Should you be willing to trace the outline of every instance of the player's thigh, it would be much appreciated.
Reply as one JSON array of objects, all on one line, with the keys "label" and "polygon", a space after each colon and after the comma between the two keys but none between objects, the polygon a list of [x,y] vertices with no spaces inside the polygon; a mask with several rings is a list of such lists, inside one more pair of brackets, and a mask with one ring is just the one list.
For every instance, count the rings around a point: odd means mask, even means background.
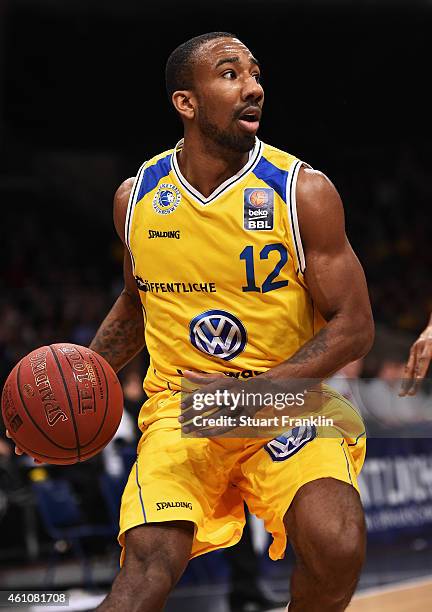
[{"label": "player's thigh", "polygon": [[[252,455],[242,464],[242,479],[238,484],[250,510],[264,520],[267,530],[274,536],[269,551],[270,557],[275,560],[283,558],[287,540],[284,522],[288,509],[296,507],[303,495],[302,490],[305,485],[326,479],[346,485],[351,494],[356,495],[359,503],[357,479],[358,463],[350,451],[352,447],[348,447],[346,441],[338,437],[320,437],[297,428],[291,436],[287,435],[284,444],[281,436],[274,445],[272,441],[254,449]],[[318,506],[312,510],[319,510]]]},{"label": "player's thigh", "polygon": [[324,566],[330,570],[339,566],[343,568],[349,566],[356,570],[363,562],[365,552],[366,534],[364,513],[359,494],[353,486],[345,482],[332,478],[321,478],[305,484],[298,490],[284,518],[284,523],[289,540],[292,544],[297,556],[310,570],[322,573]]},{"label": "player's thigh", "polygon": [[149,572],[156,575],[168,575],[175,583],[183,572],[189,560],[194,536],[194,523],[187,521],[173,521],[164,523],[153,523],[137,526],[125,532],[125,556],[122,568],[128,573],[136,573],[143,575]]}]

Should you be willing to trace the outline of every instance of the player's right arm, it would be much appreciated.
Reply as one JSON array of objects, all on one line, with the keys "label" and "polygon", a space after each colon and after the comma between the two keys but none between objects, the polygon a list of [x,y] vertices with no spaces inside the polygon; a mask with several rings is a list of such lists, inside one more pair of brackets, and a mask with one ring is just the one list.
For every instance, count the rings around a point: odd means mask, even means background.
[{"label": "player's right arm", "polygon": [[[104,357],[116,371],[120,370],[139,352],[144,348],[144,323],[141,302],[133,274],[131,258],[125,243],[125,224],[128,202],[134,179],[130,177],[120,185],[114,197],[114,222],[116,230],[124,245],[124,288],[106,317],[100,326],[90,346],[94,350]],[[15,454],[22,455],[23,451],[15,445]],[[6,437],[11,438],[9,433],[6,429]],[[41,463],[35,459],[35,463]]]},{"label": "player's right arm", "polygon": [[404,378],[401,389],[399,393],[400,396],[415,395],[420,385],[426,374],[432,359],[432,313],[428,325],[411,347],[408,361],[405,368]]},{"label": "player's right arm", "polygon": [[124,245],[124,288],[111,309],[103,321],[90,345],[91,349],[103,356],[110,364],[116,372],[123,368],[129,361],[145,347],[144,334],[144,321],[141,301],[133,273],[131,258],[125,242],[125,225],[126,215],[130,193],[135,179],[129,178],[120,185],[114,197],[114,223],[118,234]]}]

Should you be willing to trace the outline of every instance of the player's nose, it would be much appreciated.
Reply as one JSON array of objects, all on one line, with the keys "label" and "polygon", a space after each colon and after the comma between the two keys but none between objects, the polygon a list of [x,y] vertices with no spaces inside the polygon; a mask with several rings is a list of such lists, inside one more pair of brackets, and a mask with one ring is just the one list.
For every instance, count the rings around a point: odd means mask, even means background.
[{"label": "player's nose", "polygon": [[245,80],[242,92],[243,100],[252,99],[257,102],[261,101],[264,97],[264,93],[262,85],[256,80],[256,78],[251,75]]}]

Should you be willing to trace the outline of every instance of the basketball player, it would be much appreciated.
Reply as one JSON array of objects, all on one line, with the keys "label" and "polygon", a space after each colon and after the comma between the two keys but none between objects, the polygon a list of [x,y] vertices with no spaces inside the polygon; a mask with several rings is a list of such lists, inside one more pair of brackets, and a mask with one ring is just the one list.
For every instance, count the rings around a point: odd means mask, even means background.
[{"label": "basketball player", "polygon": [[410,350],[409,358],[405,367],[404,377],[399,395],[403,396],[416,394],[422,381],[425,377],[432,359],[432,313],[428,324],[417,340],[413,344]]},{"label": "basketball player", "polygon": [[[192,557],[239,542],[244,524],[243,499],[274,537],[269,553],[273,560],[283,558],[288,536],[298,560],[291,581],[290,612],[334,612],[346,609],[356,586],[365,553],[365,523],[356,480],[365,456],[364,430],[355,439],[336,431],[326,436],[315,427],[297,428],[279,438],[276,444],[262,438],[184,437],[179,424],[181,390],[184,379],[213,388],[216,374],[241,389],[259,379],[288,390],[293,379],[325,378],[369,351],[373,340],[373,322],[363,271],[346,238],[341,199],[329,179],[294,157],[257,139],[264,98],[259,64],[246,46],[231,33],[211,33],[191,39],[172,52],[166,67],[167,91],[184,125],[184,138],[172,149],[145,162],[134,179],[125,180],[114,197],[114,218],[117,232],[125,244],[124,272],[125,288],[100,327],[91,345],[118,371],[147,345],[151,360],[144,386],[149,398],[139,414],[140,440],[137,459],[123,494],[120,519],[121,569],[99,611],[159,612]],[[334,392],[336,407],[345,400]]]}]

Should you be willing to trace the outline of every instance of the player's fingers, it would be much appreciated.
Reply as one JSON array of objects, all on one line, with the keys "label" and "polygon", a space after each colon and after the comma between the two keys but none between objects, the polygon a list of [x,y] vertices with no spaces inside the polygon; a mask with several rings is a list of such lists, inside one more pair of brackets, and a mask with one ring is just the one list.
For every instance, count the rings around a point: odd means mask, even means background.
[{"label": "player's fingers", "polygon": [[[236,428],[240,430],[237,419],[229,415],[222,415],[226,417],[220,422],[223,423],[216,426],[206,427],[193,426],[190,431],[183,433],[192,433],[198,437],[218,437]],[[216,415],[212,415],[212,418],[217,418]]]},{"label": "player's fingers", "polygon": [[[207,431],[212,433],[221,426],[225,427],[225,426],[229,425],[228,430],[236,426],[236,420],[233,416],[233,412],[226,406],[220,406],[202,413],[194,410],[190,418],[182,424],[182,431],[186,434],[198,432]],[[205,420],[211,418],[213,422],[213,425],[209,425]],[[216,425],[214,424],[219,418],[221,422]],[[192,420],[194,416],[199,418]]]},{"label": "player's fingers", "polygon": [[189,381],[195,383],[199,385],[203,385],[208,384],[215,381],[224,376],[222,373],[211,374],[205,373],[196,372],[189,370],[185,370],[183,373],[184,377]]},{"label": "player's fingers", "polygon": [[195,396],[196,392],[193,392],[182,398],[180,406],[181,408],[181,414],[178,419],[180,422],[184,422],[188,420],[197,410],[195,402],[196,401]]},{"label": "player's fingers", "polygon": [[219,437],[236,427],[236,425],[227,426],[223,427],[214,427],[210,428],[202,429],[198,431],[194,432],[196,437],[203,438],[210,438]]},{"label": "player's fingers", "polygon": [[416,374],[415,372],[416,379],[424,379],[428,370],[431,360],[432,356],[432,352],[429,347],[425,347],[423,351],[418,360],[417,369]]},{"label": "player's fingers", "polygon": [[[20,448],[15,445],[15,447],[14,451],[16,455],[21,455],[25,453],[20,449]],[[9,431],[6,429],[5,433],[7,438],[12,439],[13,439]]]},{"label": "player's fingers", "polygon": [[219,412],[220,408],[216,407],[206,407],[205,410],[202,409],[200,404],[198,409],[197,405],[192,404],[188,409],[182,410],[182,412],[178,419],[182,426],[183,431],[186,433],[185,427],[193,427],[193,419],[198,416],[207,417],[211,416],[213,417],[216,412]]},{"label": "player's fingers", "polygon": [[409,395],[415,395],[425,377],[430,364],[432,355],[430,347],[425,345],[420,355],[417,359],[414,374],[414,382],[409,391]]},{"label": "player's fingers", "polygon": [[[204,405],[202,399],[203,401],[203,391],[199,389],[187,395],[182,397],[181,404],[180,403],[181,410],[181,414],[179,418],[179,422],[184,422],[188,420],[200,410],[212,407],[208,402]],[[205,391],[206,395],[211,396],[211,394],[219,390],[219,385],[217,384],[209,388]]]},{"label": "player's fingers", "polygon": [[[14,451],[16,455],[20,455],[24,454],[24,453],[20,448],[15,445]],[[6,436],[7,438],[12,439],[12,437],[9,431],[6,428]]]},{"label": "player's fingers", "polygon": [[219,379],[224,374],[209,374],[191,371],[192,370],[183,370],[182,394],[183,392],[181,405],[182,411],[192,404],[193,400],[191,396],[194,392],[199,392],[200,387],[207,385]]},{"label": "player's fingers", "polygon": [[404,376],[399,394],[401,396],[407,395],[412,387],[414,380],[414,374],[416,362],[416,344],[411,348],[408,361],[405,367]]}]

